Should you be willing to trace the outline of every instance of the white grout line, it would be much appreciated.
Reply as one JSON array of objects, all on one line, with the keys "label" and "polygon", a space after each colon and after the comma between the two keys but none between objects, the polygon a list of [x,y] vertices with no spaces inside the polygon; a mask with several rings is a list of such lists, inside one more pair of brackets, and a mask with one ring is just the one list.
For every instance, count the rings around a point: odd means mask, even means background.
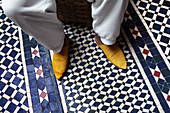
[{"label": "white grout line", "polygon": [[23,66],[23,68],[25,79],[26,90],[27,92],[28,102],[29,112],[32,113],[33,113],[33,109],[32,104],[31,95],[30,91],[29,82],[27,71],[25,59],[24,50],[23,42],[22,35],[22,31],[20,27],[18,27],[19,36],[20,44],[21,54]]},{"label": "white grout line", "polygon": [[[61,99],[61,101],[64,113],[68,113],[67,105],[66,102],[63,90],[62,86],[61,81],[60,81],[56,79],[59,92]],[[53,56],[53,51],[51,50],[50,49],[51,60]]]},{"label": "white grout line", "polygon": [[154,36],[148,26],[143,17],[140,13],[138,9],[134,3],[133,0],[130,0],[131,3],[133,7],[139,16],[139,17],[144,25],[145,25],[145,27],[147,30],[150,36],[156,47],[160,53],[160,54],[164,60],[169,70],[170,70],[170,64],[168,60],[164,54],[160,46],[157,41],[156,41]]},{"label": "white grout line", "polygon": [[148,86],[149,90],[150,91],[153,98],[156,104],[158,109],[160,112],[160,113],[164,113],[164,111],[161,105],[159,100],[157,100],[159,99],[154,97],[157,97],[155,93],[149,80],[146,74],[143,69],[142,65],[141,65],[139,60],[136,54],[135,53],[135,52],[131,44],[130,43],[128,38],[124,30],[123,29],[122,27],[121,30],[121,31],[123,35],[124,36],[127,43],[133,56],[135,60],[142,75],[145,81],[147,86]]}]

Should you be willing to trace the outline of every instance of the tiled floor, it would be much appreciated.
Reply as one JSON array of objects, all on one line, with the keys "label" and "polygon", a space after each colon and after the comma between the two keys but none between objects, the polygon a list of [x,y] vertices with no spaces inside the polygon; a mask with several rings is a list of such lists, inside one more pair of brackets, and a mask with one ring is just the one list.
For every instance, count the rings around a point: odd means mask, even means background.
[{"label": "tiled floor", "polygon": [[69,65],[66,73],[61,81],[56,81],[53,72],[51,64],[51,59],[52,53],[46,48],[36,42],[33,37],[29,36],[26,34],[3,14],[2,8],[0,11],[0,112],[7,112],[22,113],[29,112],[40,113],[38,112],[48,113],[52,112],[57,113],[67,112],[90,113],[117,113],[124,112],[129,113],[154,112],[159,113],[170,112],[170,93],[169,89],[170,85],[170,40],[169,42],[170,34],[170,0],[130,0],[128,8],[125,14],[124,21],[122,24],[121,33],[117,40],[117,44],[120,46],[124,53],[129,67],[125,70],[120,69],[111,64],[106,58],[106,57],[95,43],[94,40],[94,32],[93,30],[83,26],[74,24],[67,24],[64,26],[66,35],[67,33],[72,41],[72,43],[69,54]]}]

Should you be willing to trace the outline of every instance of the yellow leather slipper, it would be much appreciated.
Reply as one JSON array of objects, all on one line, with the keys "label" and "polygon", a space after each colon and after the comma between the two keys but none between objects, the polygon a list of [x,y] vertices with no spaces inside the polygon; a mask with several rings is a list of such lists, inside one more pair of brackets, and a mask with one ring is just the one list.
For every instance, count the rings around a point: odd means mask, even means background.
[{"label": "yellow leather slipper", "polygon": [[52,63],[53,69],[56,79],[60,79],[62,77],[66,70],[68,65],[68,59],[69,45],[65,46],[64,46],[61,51],[60,53],[55,53],[54,51],[53,56]]},{"label": "yellow leather slipper", "polygon": [[118,46],[117,44],[112,45],[108,45],[102,44],[100,45],[96,42],[97,45],[102,49],[109,61],[111,61],[114,65],[118,67],[118,68],[125,69],[127,68],[127,63],[125,59],[125,57],[122,51]]}]

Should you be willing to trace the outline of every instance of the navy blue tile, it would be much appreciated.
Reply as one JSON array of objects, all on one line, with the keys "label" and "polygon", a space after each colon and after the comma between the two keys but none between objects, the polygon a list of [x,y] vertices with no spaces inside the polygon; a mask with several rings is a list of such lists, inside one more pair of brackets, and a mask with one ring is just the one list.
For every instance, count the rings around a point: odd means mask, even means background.
[{"label": "navy blue tile", "polygon": [[42,103],[42,106],[46,107],[47,106],[49,102],[48,101],[44,99]]},{"label": "navy blue tile", "polygon": [[32,43],[28,40],[24,40],[23,43],[24,46],[28,46]]},{"label": "navy blue tile", "polygon": [[28,113],[28,112],[21,108],[18,110],[18,113]]},{"label": "navy blue tile", "polygon": [[37,56],[35,56],[33,60],[35,63],[40,63],[40,58]]},{"label": "navy blue tile", "polygon": [[49,78],[45,78],[45,82],[47,86],[50,85],[52,85],[52,81],[51,77],[47,77]]},{"label": "navy blue tile", "polygon": [[16,63],[14,63],[11,68],[12,70],[17,71],[17,70],[19,67],[20,66]]},{"label": "navy blue tile", "polygon": [[52,101],[55,102],[56,100],[56,98],[54,97],[56,97],[54,92],[49,94],[48,93],[49,101],[52,102]]},{"label": "navy blue tile", "polygon": [[150,49],[151,54],[154,56],[155,56],[160,54],[156,48],[151,48],[153,49]]},{"label": "navy blue tile", "polygon": [[165,99],[162,94],[163,93],[159,92],[155,94],[157,95],[157,96],[160,102],[166,101],[165,100]]},{"label": "navy blue tile", "polygon": [[0,90],[4,90],[2,89],[4,88],[6,84],[0,81]]},{"label": "navy blue tile", "polygon": [[6,53],[10,50],[10,48],[6,46],[1,50],[1,52]]},{"label": "navy blue tile", "polygon": [[156,11],[157,7],[158,6],[150,5],[149,9],[153,11]]},{"label": "navy blue tile", "polygon": [[30,80],[29,83],[30,88],[37,87],[36,79],[32,79],[34,80]]},{"label": "navy blue tile", "polygon": [[[4,107],[8,100],[3,97],[0,99],[0,106],[3,107]],[[2,95],[1,94],[1,96],[2,96]]]},{"label": "navy blue tile", "polygon": [[165,87],[163,87],[162,92],[165,92],[163,93],[168,94],[169,90],[169,88]]},{"label": "navy blue tile", "polygon": [[23,104],[28,107],[28,99],[26,99]]},{"label": "navy blue tile", "polygon": [[[166,69],[161,70],[161,72],[165,78],[170,77],[170,73],[169,69],[166,68]],[[170,83],[170,82],[169,81],[169,83]]]},{"label": "navy blue tile", "polygon": [[45,84],[44,78],[40,77],[39,77],[37,82],[40,83]]},{"label": "navy blue tile", "polygon": [[148,46],[147,47],[150,49],[155,48],[155,44],[154,43],[150,43],[146,45]]},{"label": "navy blue tile", "polygon": [[16,77],[15,77],[12,83],[16,85],[17,86],[20,84],[21,80],[20,78]]},{"label": "navy blue tile", "polygon": [[56,102],[50,102],[50,107],[52,111],[57,111],[58,110]]},{"label": "navy blue tile", "polygon": [[[150,37],[147,31],[143,32],[141,32],[142,37],[145,41],[145,39],[150,39]],[[150,43],[152,43],[151,41]]]},{"label": "navy blue tile", "polygon": [[15,47],[19,49],[20,49],[20,43],[18,43]]},{"label": "navy blue tile", "polygon": [[50,73],[51,75],[50,71],[52,70],[47,69],[49,70],[44,70],[44,72],[43,73],[45,78],[47,78],[51,76]]},{"label": "navy blue tile", "polygon": [[157,68],[156,67],[156,64],[150,63],[149,67],[153,69]]},{"label": "navy blue tile", "polygon": [[23,109],[21,107],[18,112],[19,113],[26,113],[28,112]]},{"label": "navy blue tile", "polygon": [[169,110],[169,107],[166,101],[162,101],[164,102],[160,102],[160,103],[162,106],[164,110],[165,111]]},{"label": "navy blue tile", "polygon": [[30,65],[28,66],[27,67],[27,73],[30,73],[35,72],[34,67],[34,65]]},{"label": "navy blue tile", "polygon": [[151,38],[150,37],[146,37],[145,39],[144,37],[144,42],[147,44],[152,44],[153,42]]},{"label": "navy blue tile", "polygon": [[38,95],[38,91],[37,87],[32,88],[30,89],[31,95],[31,96],[35,96]]},{"label": "navy blue tile", "polygon": [[[25,53],[26,52],[31,52],[31,50],[30,46],[25,46],[24,49]],[[32,53],[30,53],[30,54],[31,54]]]},{"label": "navy blue tile", "polygon": [[158,82],[159,84],[164,85],[164,81],[165,82],[163,79],[159,79]]},{"label": "navy blue tile", "polygon": [[25,52],[25,59],[27,59],[32,58],[32,54],[29,52]]},{"label": "navy blue tile", "polygon": [[7,72],[4,77],[4,79],[9,80],[10,80],[13,75],[12,73],[8,72]]},{"label": "navy blue tile", "polygon": [[9,55],[14,58],[18,53],[18,52],[14,50],[13,49]]},{"label": "navy blue tile", "polygon": [[12,87],[8,87],[5,93],[6,94],[9,96],[11,96],[13,94],[14,90]]},{"label": "navy blue tile", "polygon": [[160,70],[162,70],[168,67],[166,65],[165,63],[166,62],[160,62],[157,64]]},{"label": "navy blue tile", "polygon": [[31,98],[32,102],[33,106],[34,106],[39,103],[40,103],[39,96],[34,96]]},{"label": "navy blue tile", "polygon": [[8,26],[9,25],[3,24],[1,27],[1,29],[5,30]]},{"label": "navy blue tile", "polygon": [[47,58],[45,57],[41,57],[41,62],[42,64],[47,63],[48,63]]},{"label": "navy blue tile", "polygon": [[146,32],[146,28],[142,26],[140,27],[138,27],[138,30],[141,32],[139,33]]},{"label": "navy blue tile", "polygon": [[17,60],[21,62],[22,62],[21,55],[20,55]]},{"label": "navy blue tile", "polygon": [[163,42],[167,44],[168,44],[169,40],[169,38],[164,36],[161,37],[161,42]]},{"label": "navy blue tile", "polygon": [[161,55],[157,55],[155,56],[154,57],[154,58],[157,64],[158,63],[162,61],[164,61]]},{"label": "navy blue tile", "polygon": [[136,54],[140,61],[144,61],[144,58],[142,54],[140,53],[138,53]]},{"label": "navy blue tile", "polygon": [[144,108],[146,109],[150,109],[152,106],[153,105],[147,104],[146,104]]},{"label": "navy blue tile", "polygon": [[170,28],[166,27],[165,26],[164,32],[168,34],[170,34]]},{"label": "navy blue tile", "polygon": [[167,83],[170,83],[170,77],[166,77],[165,79]]},{"label": "navy blue tile", "polygon": [[44,90],[45,86],[45,84],[43,83],[38,82],[37,84],[39,89],[42,90]]},{"label": "navy blue tile", "polygon": [[47,87],[47,93],[51,93],[54,92],[54,86],[50,85],[48,86]]},{"label": "navy blue tile", "polygon": [[140,61],[143,68],[147,68],[148,66],[145,60],[141,61]]},{"label": "navy blue tile", "polygon": [[51,111],[46,108],[45,109],[43,112],[44,113],[49,113]]},{"label": "navy blue tile", "polygon": [[11,60],[7,59],[5,59],[5,60],[2,64],[6,66],[7,68],[8,66],[11,62]]},{"label": "navy blue tile", "polygon": [[48,63],[43,63],[42,66],[44,70],[49,69],[49,67]]},{"label": "navy blue tile", "polygon": [[161,91],[156,83],[152,83],[154,84],[151,84],[156,94],[157,93],[161,92]]},{"label": "navy blue tile", "polygon": [[42,108],[40,103],[37,104],[33,106],[33,111],[34,113],[38,113],[42,112]]},{"label": "navy blue tile", "polygon": [[11,103],[10,103],[7,109],[10,113],[13,113],[17,106],[15,104]]},{"label": "navy blue tile", "polygon": [[15,100],[20,101],[21,101],[21,100],[23,97],[25,95],[19,92],[17,92],[14,98]]},{"label": "navy blue tile", "polygon": [[63,111],[61,100],[62,99],[55,97],[57,98],[58,108],[59,112],[61,112],[62,113]]},{"label": "navy blue tile", "polygon": [[36,79],[36,75],[35,72],[32,72],[28,73],[28,77],[30,81],[31,80]]},{"label": "navy blue tile", "polygon": [[26,65],[32,65],[33,63],[33,62],[32,58],[28,58],[30,59],[26,59]]}]

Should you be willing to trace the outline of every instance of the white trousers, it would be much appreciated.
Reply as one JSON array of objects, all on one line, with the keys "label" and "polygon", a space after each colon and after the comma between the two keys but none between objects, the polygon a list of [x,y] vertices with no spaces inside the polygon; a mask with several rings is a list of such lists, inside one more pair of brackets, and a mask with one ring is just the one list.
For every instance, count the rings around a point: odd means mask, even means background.
[{"label": "white trousers", "polygon": [[[54,51],[55,52],[60,52],[63,46],[65,36],[62,22],[57,18],[56,11],[56,4],[55,0],[2,0],[2,7],[6,15],[25,31],[27,34],[31,35],[41,44]],[[101,37],[101,41],[105,44],[107,45],[111,45],[115,43],[116,39],[120,32],[120,28],[123,17],[128,4],[128,0],[94,0],[96,1],[92,3],[92,9],[93,27],[94,31]]]}]

